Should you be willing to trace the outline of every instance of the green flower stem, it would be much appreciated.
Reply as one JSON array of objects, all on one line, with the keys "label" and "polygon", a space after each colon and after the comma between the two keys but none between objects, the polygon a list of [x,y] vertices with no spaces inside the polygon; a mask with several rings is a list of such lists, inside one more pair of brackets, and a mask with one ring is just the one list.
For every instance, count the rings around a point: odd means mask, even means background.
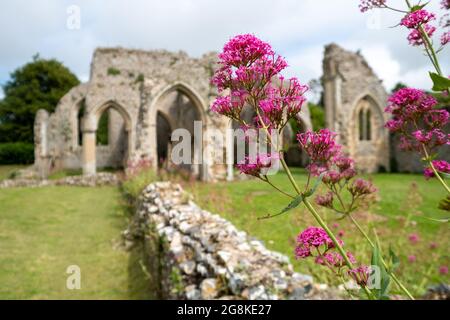
[{"label": "green flower stem", "polygon": [[[432,63],[436,70],[439,75],[444,76],[437,57],[437,54],[433,47],[432,42],[428,34],[424,29],[422,25],[419,25],[419,30],[421,34],[425,41],[425,47],[427,51],[428,56],[429,56]],[[410,12],[413,7],[410,2],[409,0],[405,0]]]},{"label": "green flower stem", "polygon": [[[349,269],[353,269],[354,267],[350,260],[335,236],[308,200],[304,197],[303,201],[308,210],[309,210],[319,224],[326,232],[333,242],[335,246],[342,256],[347,265]],[[280,161],[286,174],[288,178],[295,190],[298,195],[302,195],[303,194],[296,182],[291,172],[282,155],[280,157]],[[282,152],[275,146],[271,138],[268,128],[265,126],[261,116],[257,107],[255,107],[258,116],[261,123],[262,123],[268,139],[268,142],[280,153]],[[371,291],[364,284],[362,287],[366,294],[369,299],[372,300],[376,298]],[[254,105],[257,106],[255,98],[254,100]]]},{"label": "green flower stem", "polygon": [[[327,233],[333,242],[335,246],[340,253],[349,268],[352,269],[354,268],[346,253],[335,236],[314,208],[308,200],[309,199],[304,199],[303,201],[305,205],[314,217],[319,224]],[[369,299],[374,299],[372,292],[368,289],[366,285],[362,286],[362,287]]]},{"label": "green flower stem", "polygon": [[[390,269],[382,256],[383,255],[380,255],[381,261],[386,270],[393,280],[402,291],[407,295],[409,299],[414,300],[415,300],[413,296],[412,295],[400,281],[397,277]],[[375,248],[375,244],[373,242],[362,228],[360,225],[354,218],[351,214],[347,214],[352,222],[357,228],[359,231],[365,238],[372,248]]]},{"label": "green flower stem", "polygon": [[448,193],[450,193],[450,188],[442,178],[438,172],[433,164],[431,159],[425,146],[422,144],[423,151],[427,162],[431,168],[435,176],[438,180],[441,183]]}]

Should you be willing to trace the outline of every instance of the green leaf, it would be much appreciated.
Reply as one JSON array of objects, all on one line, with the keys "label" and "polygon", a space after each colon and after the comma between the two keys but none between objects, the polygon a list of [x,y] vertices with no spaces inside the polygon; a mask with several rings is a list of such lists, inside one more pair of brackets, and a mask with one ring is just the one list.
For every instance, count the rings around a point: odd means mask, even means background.
[{"label": "green leaf", "polygon": [[422,9],[427,5],[428,5],[429,2],[426,3],[421,5],[416,5],[411,8],[411,12],[414,12]]},{"label": "green leaf", "polygon": [[391,246],[389,248],[389,252],[391,264],[392,271],[395,271],[398,267],[400,264],[400,260],[396,254],[394,252]]},{"label": "green leaf", "polygon": [[450,174],[442,172],[439,172],[440,175],[445,179],[450,179]]},{"label": "green leaf", "polygon": [[382,262],[382,259],[380,251],[379,246],[377,243],[373,249],[371,263],[373,266],[377,266],[380,270],[380,288],[376,288],[372,289],[372,293],[373,291],[378,299],[386,299],[387,296],[388,298],[388,294],[390,286],[390,277],[385,268]]},{"label": "green leaf", "polygon": [[448,90],[450,87],[450,79],[442,76],[436,73],[430,72],[430,77],[433,82],[433,86],[432,90],[438,92]]},{"label": "green leaf", "polygon": [[303,195],[298,195],[290,204],[279,213],[284,213],[297,207],[303,202]]},{"label": "green leaf", "polygon": [[450,218],[438,219],[427,217],[422,217],[424,218],[431,221],[443,223],[448,223],[450,220]]},{"label": "green leaf", "polygon": [[276,214],[268,214],[265,216],[257,218],[259,219],[259,220],[272,218],[283,214],[297,207],[302,203],[304,199],[303,195],[297,195],[299,196],[295,197],[293,201],[286,207],[280,212]]},{"label": "green leaf", "polygon": [[316,191],[318,187],[322,181],[323,177],[324,176],[326,172],[322,172],[315,182],[314,186],[304,194],[304,198],[312,196]]}]

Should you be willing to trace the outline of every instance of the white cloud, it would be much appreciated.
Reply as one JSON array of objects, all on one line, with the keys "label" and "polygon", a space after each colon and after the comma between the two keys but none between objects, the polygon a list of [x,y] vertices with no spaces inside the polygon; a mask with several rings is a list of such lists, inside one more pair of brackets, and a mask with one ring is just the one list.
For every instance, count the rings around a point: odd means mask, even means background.
[{"label": "white cloud", "polygon": [[[115,0],[37,0],[33,1],[17,0],[4,0],[0,12],[0,42],[2,46],[0,53],[0,83],[5,81],[12,70],[31,59],[32,55],[39,51],[43,57],[54,57],[62,61],[83,80],[87,79],[93,50],[99,46],[120,46],[147,49],[183,50],[194,56],[213,50],[219,50],[230,37],[239,33],[254,33],[273,44],[274,48],[287,58],[291,66],[286,73],[299,76],[302,81],[320,77],[323,45],[334,41],[351,50],[361,49],[374,69],[389,87],[399,81],[428,86],[421,73],[429,64],[420,51],[408,46],[405,31],[400,28],[388,28],[398,23],[399,15],[383,11],[378,15],[359,13],[356,1],[314,0],[255,0],[251,1],[231,0],[224,3],[208,0],[135,0],[131,1]],[[70,30],[66,28],[67,7],[74,4],[81,8],[81,30]],[[443,55],[444,69],[450,69],[448,50]],[[433,8],[439,7],[434,1]]]}]

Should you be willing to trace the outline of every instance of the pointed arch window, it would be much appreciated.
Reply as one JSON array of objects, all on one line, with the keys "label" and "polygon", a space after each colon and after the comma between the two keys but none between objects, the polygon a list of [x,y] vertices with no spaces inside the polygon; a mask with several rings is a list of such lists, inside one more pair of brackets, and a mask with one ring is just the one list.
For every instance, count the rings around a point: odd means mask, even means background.
[{"label": "pointed arch window", "polygon": [[359,111],[358,117],[359,125],[358,124],[359,130],[359,140],[362,141],[370,141],[372,138],[371,112],[369,108],[364,108]]}]

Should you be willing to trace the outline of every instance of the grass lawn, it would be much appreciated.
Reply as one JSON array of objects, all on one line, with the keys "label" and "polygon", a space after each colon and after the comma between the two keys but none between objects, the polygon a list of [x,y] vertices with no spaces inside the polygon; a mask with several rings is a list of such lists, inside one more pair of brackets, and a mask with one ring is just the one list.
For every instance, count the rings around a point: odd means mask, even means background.
[{"label": "grass lawn", "polygon": [[[143,284],[148,282],[136,268],[135,258],[120,248],[120,232],[127,227],[127,217],[121,206],[121,196],[116,187],[89,188],[60,186],[60,187],[0,189],[0,299],[125,299],[149,297]],[[66,285],[66,270],[69,265],[78,265],[81,269],[81,290],[67,290]]]},{"label": "grass lawn", "polygon": [[[427,284],[443,281],[448,282],[449,278],[438,274],[439,265],[448,265],[448,242],[449,238],[448,225],[436,223],[423,218],[424,216],[444,218],[445,214],[437,209],[437,202],[445,197],[445,192],[436,181],[425,181],[421,175],[393,174],[377,174],[369,177],[380,190],[377,203],[369,209],[355,215],[365,227],[372,220],[383,245],[392,245],[402,262],[398,272],[403,279],[419,295]],[[187,186],[197,202],[206,209],[220,214],[234,223],[237,227],[262,240],[270,248],[284,253],[290,257],[298,271],[313,274],[318,280],[328,283],[334,280],[327,270],[314,264],[311,260],[294,261],[293,252],[296,235],[309,225],[317,225],[311,215],[303,206],[281,216],[266,220],[258,220],[257,218],[266,214],[280,212],[290,202],[288,198],[278,193],[269,186],[257,180],[245,180],[228,183],[207,184],[199,183]],[[335,231],[343,231],[346,248],[359,253],[357,259],[369,265],[371,250],[348,220],[338,220],[338,216],[329,210],[319,209],[322,216],[332,224],[338,224]],[[290,190],[288,181],[282,173],[272,177],[273,182],[286,191]],[[294,176],[299,183],[305,183],[306,175],[300,170],[294,170]],[[407,236],[413,233],[419,234],[421,239],[417,245],[410,244]],[[428,250],[430,242],[438,242],[438,248],[432,251]],[[417,263],[408,263],[408,255],[416,255]]]}]

